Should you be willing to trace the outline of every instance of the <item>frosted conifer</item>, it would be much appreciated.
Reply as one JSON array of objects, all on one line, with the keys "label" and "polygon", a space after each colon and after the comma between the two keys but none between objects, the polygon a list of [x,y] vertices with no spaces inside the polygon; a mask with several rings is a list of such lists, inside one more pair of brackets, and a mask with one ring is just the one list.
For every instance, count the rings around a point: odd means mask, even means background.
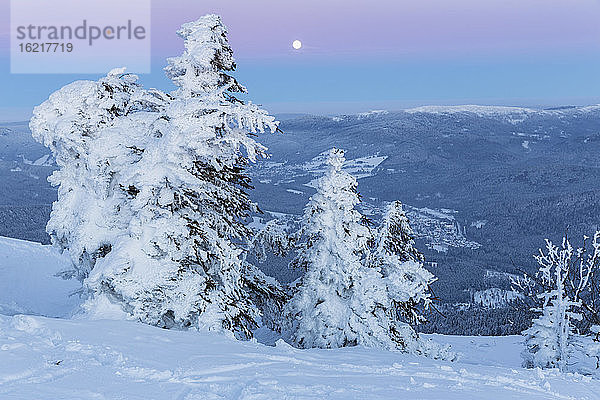
[{"label": "frosted conifer", "polygon": [[[398,320],[393,301],[396,275],[391,276],[384,273],[385,265],[372,265],[371,245],[374,238],[363,217],[355,208],[360,202],[356,179],[341,169],[345,160],[343,151],[332,148],[326,161],[327,169],[324,176],[318,180],[317,191],[306,206],[301,231],[303,240],[299,244],[296,258],[292,263],[305,269],[305,274],[295,287],[296,291],[286,310],[291,320],[290,335],[293,342],[300,347],[332,348],[359,345],[399,350],[438,357],[445,350],[437,349],[422,341],[409,325]],[[386,247],[382,238],[381,246]]]},{"label": "frosted conifer", "polygon": [[558,368],[562,371],[566,371],[569,366],[569,359],[573,350],[573,331],[572,320],[580,319],[581,315],[574,312],[571,309],[579,304],[570,300],[565,291],[565,284],[568,277],[569,267],[573,254],[573,248],[565,237],[561,249],[547,240],[546,254],[540,249],[540,254],[535,257],[540,266],[539,275],[542,282],[551,289],[539,295],[543,300],[540,317],[534,320],[532,326],[523,332],[525,339],[525,350],[522,354],[524,366],[530,368],[538,367],[545,368]]},{"label": "frosted conifer", "polygon": [[55,92],[43,103],[35,108],[30,127],[34,138],[50,148],[59,168],[49,179],[52,185],[58,186],[58,200],[54,203],[47,230],[54,245],[69,252],[74,268],[68,275],[84,280],[93,268],[97,260],[110,252],[117,237],[126,229],[130,217],[124,196],[119,185],[120,170],[123,165],[135,162],[140,156],[139,137],[155,117],[151,112],[160,108],[164,102],[164,98],[141,88],[135,75],[125,74],[123,68],[114,70],[97,82],[89,81],[76,81]]},{"label": "frosted conifer", "polygon": [[414,246],[413,233],[400,201],[394,201],[387,208],[377,232],[374,249],[368,261],[371,267],[378,268],[388,284],[388,294],[399,318],[413,325],[420,323],[425,320],[419,307],[427,308],[431,302],[430,286],[436,279],[423,265],[424,257]]},{"label": "frosted conifer", "polygon": [[55,204],[48,228],[54,243],[70,252],[79,277],[90,296],[86,306],[88,310],[112,303],[138,320],[167,328],[193,327],[229,331],[242,338],[250,337],[260,313],[253,299],[266,303],[265,296],[282,294],[281,288],[244,259],[251,235],[243,220],[257,207],[249,200],[250,178],[243,172],[248,163],[266,154],[266,149],[252,138],[256,133],[277,129],[277,121],[256,105],[239,100],[234,95],[246,91],[230,74],[236,68],[225,30],[219,16],[207,15],[194,22],[184,24],[178,32],[185,43],[184,53],[167,61],[166,73],[179,88],[170,95],[154,90],[145,90],[135,82],[137,77],[115,70],[98,82],[76,82],[61,89],[36,109],[31,125],[34,136],[52,149],[60,169],[53,175],[52,182],[59,186],[59,201]]},{"label": "frosted conifer", "polygon": [[293,331],[293,341],[300,347],[311,347],[332,348],[359,344],[359,332],[367,328],[352,307],[356,288],[362,276],[362,256],[366,250],[370,234],[368,229],[362,222],[362,217],[354,207],[360,202],[356,191],[357,183],[353,177],[341,169],[345,160],[343,150],[332,149],[327,160],[327,173],[318,181],[317,191],[305,208],[303,232],[307,239],[300,246],[295,264],[303,267],[306,271],[298,291],[289,304],[289,312],[295,320]]},{"label": "frosted conifer", "polygon": [[140,159],[125,173],[133,216],[130,225],[130,236],[124,238],[93,272],[86,284],[99,296],[103,295],[123,304],[124,309],[142,321],[164,327],[192,327],[233,332],[237,337],[248,338],[256,325],[258,310],[245,290],[254,288],[260,281],[258,271],[245,264],[243,252],[251,234],[242,221],[255,207],[246,193],[252,187],[244,169],[248,163],[265,154],[266,149],[251,137],[258,132],[278,129],[274,118],[253,104],[240,101],[233,94],[246,91],[229,73],[235,68],[225,29],[219,16],[207,15],[194,22],[184,24],[177,34],[186,41],[183,55],[169,59],[166,73],[178,87],[163,112],[160,123],[155,124],[151,133],[153,140],[145,149]]}]

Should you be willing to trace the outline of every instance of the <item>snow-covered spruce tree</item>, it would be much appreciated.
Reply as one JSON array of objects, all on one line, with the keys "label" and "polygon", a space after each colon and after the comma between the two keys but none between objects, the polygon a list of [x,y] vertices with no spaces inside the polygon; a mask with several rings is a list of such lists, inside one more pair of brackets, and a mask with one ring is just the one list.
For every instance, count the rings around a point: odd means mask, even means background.
[{"label": "snow-covered spruce tree", "polygon": [[47,230],[54,245],[69,252],[74,269],[65,273],[66,277],[74,276],[81,280],[86,278],[98,259],[106,255],[111,249],[117,237],[126,229],[129,218],[125,198],[122,194],[118,182],[120,168],[139,159],[139,137],[152,118],[152,112],[160,108],[164,99],[142,89],[135,75],[124,74],[124,68],[114,70],[98,81],[76,81],[55,92],[43,103],[35,108],[30,126],[34,138],[50,148],[59,168],[49,179],[53,186],[58,186],[58,200],[54,203]]},{"label": "snow-covered spruce tree", "polygon": [[378,268],[388,284],[388,293],[398,317],[412,325],[424,322],[425,319],[419,307],[426,309],[431,302],[430,286],[435,280],[435,276],[423,267],[424,257],[414,246],[413,233],[400,201],[393,201],[387,208],[377,232],[373,250],[368,261],[371,267]]},{"label": "snow-covered spruce tree", "polygon": [[377,252],[396,255],[400,261],[411,261],[422,262],[426,259],[415,247],[414,234],[402,205],[401,201],[393,201],[388,205],[384,214],[378,231],[376,247]]},{"label": "snow-covered spruce tree", "polygon": [[231,48],[227,42],[226,29],[217,15],[207,15],[194,22],[184,24],[177,34],[186,41],[183,55],[169,59],[166,73],[178,87],[151,133],[152,141],[147,144],[139,160],[122,173],[132,213],[128,236],[121,239],[104,259],[96,265],[86,284],[96,294],[89,307],[108,299],[136,318],[147,323],[169,328],[185,328],[190,327],[232,332],[239,338],[249,338],[259,315],[251,291],[264,295],[276,289],[251,265],[245,262],[243,251],[251,234],[242,221],[255,207],[245,192],[252,187],[244,169],[248,163],[265,154],[266,149],[252,138],[254,133],[278,129],[274,118],[253,104],[246,104],[236,98],[234,94],[246,91],[229,73],[235,69]]},{"label": "snow-covered spruce tree", "polygon": [[523,365],[528,368],[540,367],[545,368],[558,368],[562,371],[566,371],[569,366],[569,359],[573,350],[573,331],[572,320],[580,319],[581,315],[572,311],[573,307],[577,307],[579,303],[570,300],[566,293],[565,286],[573,253],[573,249],[569,241],[565,238],[560,248],[554,245],[550,241],[546,241],[546,255],[540,248],[540,254],[535,256],[540,267],[538,273],[540,278],[551,290],[545,292],[539,296],[543,301],[543,305],[540,311],[542,315],[533,321],[532,326],[523,332],[525,339],[525,350],[522,354],[523,358]]},{"label": "snow-covered spruce tree", "polygon": [[342,150],[332,149],[326,161],[327,171],[317,184],[317,193],[313,196],[305,209],[302,231],[302,239],[298,245],[297,256],[291,264],[305,268],[305,273],[296,287],[296,292],[285,309],[290,322],[289,333],[294,344],[304,348],[316,347],[330,348],[359,345],[399,350],[436,357],[454,358],[447,348],[438,348],[422,341],[409,325],[398,320],[390,293],[395,287],[382,272],[382,268],[369,263],[370,244],[373,238],[364,218],[355,208],[359,201],[356,179],[342,170],[344,155]]},{"label": "snow-covered spruce tree", "polygon": [[306,270],[297,292],[288,305],[288,313],[292,319],[292,339],[296,345],[306,348],[316,347],[331,348],[355,345],[360,343],[361,335],[368,332],[370,321],[362,321],[354,307],[356,288],[363,276],[362,260],[367,250],[370,236],[369,230],[363,223],[361,214],[354,208],[359,202],[359,197],[356,191],[357,183],[353,177],[341,169],[345,160],[343,150],[332,149],[326,162],[328,171],[318,182],[316,194],[312,196],[304,211],[303,232],[306,240],[301,243],[294,264]]}]

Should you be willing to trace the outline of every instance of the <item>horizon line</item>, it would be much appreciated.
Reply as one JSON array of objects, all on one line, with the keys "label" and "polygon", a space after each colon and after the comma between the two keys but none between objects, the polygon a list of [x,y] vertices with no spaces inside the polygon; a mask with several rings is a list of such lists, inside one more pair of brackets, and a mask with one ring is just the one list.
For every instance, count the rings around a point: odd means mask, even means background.
[{"label": "horizon line", "polygon": [[[526,102],[521,103],[507,102],[440,102],[424,102],[398,101],[376,102],[342,101],[291,102],[267,102],[263,104],[255,103],[273,115],[298,115],[333,116],[354,115],[375,112],[397,113],[421,108],[434,107],[495,107],[522,109],[530,109],[538,111],[574,108],[583,108],[593,106],[600,106],[600,98],[594,100],[563,102]],[[0,107],[0,123],[18,123],[27,122],[32,118],[33,107]],[[346,106],[347,110],[339,109],[338,111],[324,110],[324,106],[333,107]],[[322,111],[307,110],[306,105]],[[18,114],[19,116],[10,117],[10,114]],[[402,107],[397,103],[403,103]],[[291,108],[292,104],[296,107]]]}]

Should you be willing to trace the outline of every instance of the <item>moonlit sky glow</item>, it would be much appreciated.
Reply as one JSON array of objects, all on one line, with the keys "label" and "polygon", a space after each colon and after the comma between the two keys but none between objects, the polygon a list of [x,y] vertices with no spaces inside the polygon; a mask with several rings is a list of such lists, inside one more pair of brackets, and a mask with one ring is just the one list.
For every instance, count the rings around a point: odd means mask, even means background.
[{"label": "moonlit sky glow", "polygon": [[[251,99],[274,112],[307,112],[330,113],[358,112],[373,109],[396,109],[427,104],[492,104],[538,106],[600,103],[600,0],[377,0],[367,2],[363,0],[202,0],[154,0],[152,21],[152,73],[140,77],[146,85],[169,90],[170,84],[162,72],[165,57],[179,54],[183,45],[174,33],[180,24],[194,17],[209,13],[220,13],[229,29],[229,36],[238,64],[236,75],[249,89]],[[50,92],[75,79],[98,79],[90,75],[13,75],[9,74],[8,43],[8,1],[2,0],[0,8],[0,107],[26,110],[46,99]],[[295,50],[290,44],[302,37],[302,51]]]}]

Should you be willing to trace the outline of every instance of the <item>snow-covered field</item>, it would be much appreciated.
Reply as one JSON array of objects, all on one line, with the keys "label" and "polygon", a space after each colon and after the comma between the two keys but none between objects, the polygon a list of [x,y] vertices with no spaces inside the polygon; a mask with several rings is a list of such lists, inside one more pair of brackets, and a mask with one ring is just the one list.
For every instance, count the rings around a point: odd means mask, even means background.
[{"label": "snow-covered field", "polygon": [[363,348],[348,348],[336,350],[297,350],[280,341],[274,348],[255,342],[241,342],[214,334],[163,330],[133,322],[100,320],[65,320],[19,315],[11,317],[0,316],[0,399],[319,399],[598,399],[600,382],[581,375],[561,374],[555,370],[526,370],[519,367],[520,337],[485,338],[481,337],[434,337],[438,340],[451,342],[456,349],[464,353],[462,361],[452,363]]},{"label": "snow-covered field", "polygon": [[54,276],[58,272],[65,269],[69,266],[69,258],[60,254],[51,247],[11,238],[0,237],[0,314],[8,315],[17,314],[35,314],[53,317],[66,317],[78,305],[78,297],[69,295],[79,288],[78,282],[71,280],[64,280]]},{"label": "snow-covered field", "polygon": [[67,266],[67,260],[47,246],[0,237],[0,371],[0,399],[327,399],[599,399],[600,381],[579,374],[562,374],[555,370],[527,370],[520,367],[521,337],[459,337],[432,335],[433,340],[450,344],[463,355],[458,362],[437,361],[420,357],[364,348],[349,348],[334,350],[298,350],[280,341],[274,346],[264,345],[274,340],[267,333],[259,332],[258,341],[240,342],[217,334],[165,330],[129,321],[47,318],[68,315],[77,304],[77,298],[68,296],[77,286],[52,275]]}]

